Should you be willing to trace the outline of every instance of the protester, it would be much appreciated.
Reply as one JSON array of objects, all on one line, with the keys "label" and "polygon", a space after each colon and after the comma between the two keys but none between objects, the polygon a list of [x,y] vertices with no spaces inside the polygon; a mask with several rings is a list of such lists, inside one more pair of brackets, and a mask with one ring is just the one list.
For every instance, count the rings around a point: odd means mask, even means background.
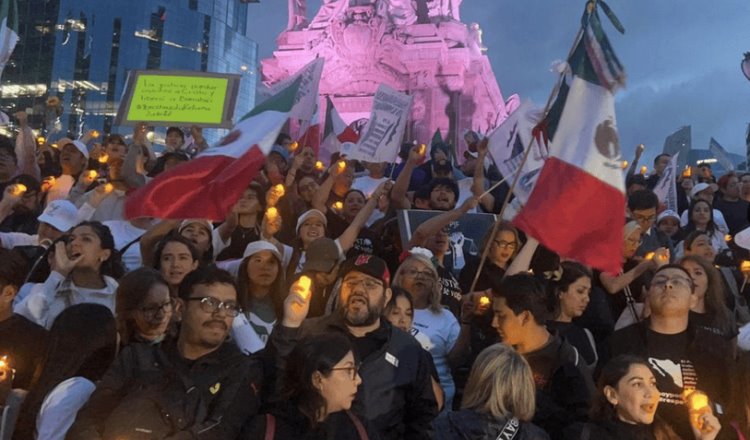
[{"label": "protester", "polygon": [[507,276],[493,287],[493,302],[492,307],[494,314],[493,326],[498,332],[503,342],[511,346],[526,359],[532,370],[536,387],[536,409],[533,421],[554,438],[560,438],[563,428],[577,421],[585,421],[589,399],[594,390],[591,375],[582,368],[584,362],[576,350],[556,333],[550,333],[545,326],[555,306],[555,298],[544,289],[543,283],[526,273]]},{"label": "protester", "polygon": [[713,207],[719,210],[722,214],[727,223],[729,230],[729,234],[735,234],[749,226],[748,213],[750,209],[750,203],[740,199],[740,194],[739,179],[735,174],[731,172],[722,176],[718,181],[718,185],[721,192],[721,197],[715,200]]},{"label": "protester", "polygon": [[377,437],[377,431],[365,420],[351,411],[352,403],[362,380],[358,373],[360,365],[354,354],[352,345],[347,337],[339,333],[330,333],[311,337],[298,343],[290,354],[281,392],[277,399],[277,403],[270,413],[263,416],[256,416],[252,426],[242,438],[251,439],[326,439],[333,438],[366,440]]},{"label": "protester", "polygon": [[393,286],[402,288],[411,294],[414,302],[412,332],[425,350],[429,351],[436,366],[442,388],[445,394],[445,407],[452,408],[455,386],[450,370],[459,365],[463,357],[467,354],[469,339],[469,320],[472,316],[472,309],[462,316],[461,325],[452,313],[441,306],[440,300],[442,296],[441,289],[438,283],[438,274],[432,262],[423,256],[411,253],[401,264],[394,276]]},{"label": "protester", "polygon": [[710,203],[704,200],[694,200],[689,209],[689,217],[688,222],[684,229],[683,233],[688,234],[693,231],[703,231],[709,237],[712,246],[717,254],[729,249],[726,242],[724,233],[718,227],[714,221],[714,211],[711,207]]},{"label": "protester", "polygon": [[[689,437],[678,437],[672,429],[660,419],[656,413],[659,406],[659,391],[655,377],[647,361],[636,356],[620,355],[610,361],[603,369],[599,377],[597,391],[592,403],[590,422],[584,426],[580,432],[571,430],[565,434],[568,439],[595,439],[608,440],[650,438],[657,440],[676,440]],[[721,429],[718,419],[710,412],[695,416],[701,422],[701,429],[693,428],[695,440],[713,440]]]},{"label": "protester", "polygon": [[726,420],[730,421],[730,425],[736,432],[738,439],[745,439],[750,438],[750,353],[744,352],[739,354],[732,376],[732,398],[727,413]]},{"label": "protester", "polygon": [[431,422],[437,414],[437,404],[432,389],[429,366],[422,355],[421,347],[412,337],[395,328],[386,320],[380,317],[391,296],[389,272],[384,261],[375,256],[361,255],[345,262],[339,272],[342,277],[341,294],[337,311],[326,317],[305,320],[310,300],[298,283],[294,283],[285,302],[284,318],[271,335],[268,345],[275,356],[278,368],[285,369],[287,356],[304,336],[331,332],[346,334],[353,343],[355,357],[361,361],[360,374],[363,380],[353,404],[354,410],[375,426],[382,439],[406,438],[415,439],[426,439],[432,436]]},{"label": "protester", "polygon": [[244,251],[249,244],[260,239],[260,228],[262,217],[265,207],[265,201],[264,192],[258,183],[251,183],[249,187],[245,190],[233,209],[233,214],[237,216],[237,225],[232,233],[229,245],[217,255],[216,260],[220,261],[238,258],[242,258]]},{"label": "protester", "polygon": [[56,317],[65,309],[75,304],[86,303],[94,303],[104,305],[112,311],[115,311],[115,291],[118,284],[116,280],[123,272],[118,254],[114,247],[114,240],[107,227],[98,222],[83,222],[73,228],[67,241],[58,241],[50,257],[51,273],[44,283],[31,285],[29,293],[15,306],[14,311],[47,328],[51,327]]},{"label": "protester", "polygon": [[[696,200],[703,200],[713,207],[715,190],[718,188],[716,184],[698,183],[690,190],[690,207]],[[717,229],[724,234],[729,234],[729,228],[721,212],[716,209],[712,209],[712,217]],[[687,209],[681,212],[680,223],[683,228],[688,224],[690,209]]]},{"label": "protester", "polygon": [[175,311],[176,301],[170,294],[169,285],[159,272],[150,268],[140,268],[127,274],[120,279],[116,294],[116,309],[117,327],[121,346],[142,342],[152,344],[161,343],[167,335],[168,327]]},{"label": "protester", "polygon": [[[656,226],[657,230],[663,233],[672,241],[680,231],[680,217],[675,211],[669,210],[663,210],[657,217]],[[674,242],[672,242],[672,248],[674,248]]]},{"label": "protester", "polygon": [[547,322],[547,328],[555,331],[575,348],[584,359],[591,372],[598,359],[597,351],[593,336],[590,331],[577,325],[573,320],[583,315],[589,303],[590,299],[592,280],[592,275],[589,269],[577,262],[562,262],[561,267],[561,272],[559,280],[553,279],[549,281],[559,301],[559,305],[555,319]]},{"label": "protester", "polygon": [[13,313],[13,302],[26,274],[28,268],[23,258],[17,253],[4,249],[0,249],[0,304],[0,356],[6,356],[11,365],[16,371],[12,384],[12,388],[28,389],[36,368],[41,362],[46,347],[47,333],[45,329],[20,314]]},{"label": "protester", "polygon": [[49,331],[49,344],[46,353],[22,406],[14,433],[14,439],[27,439],[62,440],[75,419],[76,413],[86,402],[96,386],[96,382],[102,377],[114,360],[117,350],[117,337],[115,321],[112,312],[106,307],[95,304],[78,304],[65,309],[57,318]]},{"label": "protester", "polygon": [[[492,229],[488,229],[483,240],[480,256],[490,247],[487,258],[478,277],[475,291],[485,290],[491,288],[493,280],[503,277],[508,266],[521,247],[521,243],[518,231],[507,222],[501,222],[493,236]],[[459,283],[462,292],[469,292],[478,268],[480,259],[469,258],[466,265],[459,275]]]},{"label": "protester", "polygon": [[155,251],[154,266],[161,274],[167,282],[170,289],[171,297],[177,297],[178,288],[185,277],[200,265],[200,254],[194,245],[192,241],[180,235],[171,234],[163,238],[159,243]]},{"label": "protester", "polygon": [[650,190],[637,191],[628,197],[628,208],[631,219],[636,221],[640,227],[641,233],[641,242],[636,253],[639,256],[643,256],[660,248],[665,248],[671,251],[671,242],[667,236],[655,227],[659,202],[657,196]]},{"label": "protester", "polygon": [[38,227],[35,235],[18,232],[0,232],[0,245],[6,249],[12,249],[18,246],[37,246],[48,247],[76,224],[77,210],[73,204],[66,200],[56,200],[49,204],[38,218]]},{"label": "protester", "polygon": [[695,389],[706,393],[711,401],[723,406],[728,402],[729,385],[728,380],[732,356],[731,347],[727,340],[690,322],[690,307],[695,297],[693,281],[688,272],[679,265],[668,264],[658,268],[650,283],[646,297],[651,313],[648,319],[615,332],[610,339],[610,356],[625,354],[647,357],[650,365],[654,368],[657,386],[660,392],[660,403],[656,413],[682,438],[688,438],[693,434],[688,412],[682,397]]},{"label": "protester", "polygon": [[249,244],[246,249],[238,271],[238,301],[243,313],[237,317],[233,323],[231,335],[242,352],[249,353],[255,353],[265,347],[274,325],[283,312],[283,303],[286,296],[286,287],[280,254],[275,245],[265,241],[256,241]]},{"label": "protester", "polygon": [[258,412],[260,404],[261,374],[259,362],[242,355],[233,343],[226,342],[233,320],[240,312],[234,280],[230,274],[214,267],[205,267],[192,272],[180,286],[179,299],[183,311],[180,330],[177,338],[160,344],[132,344],[124,348],[113,365],[101,380],[88,402],[80,412],[68,436],[72,439],[99,438],[127,438],[146,431],[155,438],[209,436],[216,438],[236,438],[245,420]]},{"label": "protester", "polygon": [[726,301],[721,273],[706,259],[695,255],[691,255],[682,258],[679,263],[690,275],[694,285],[694,300],[691,306],[690,321],[694,324],[730,340],[737,336],[737,327],[733,317],[726,305]]},{"label": "protester", "polygon": [[436,435],[435,439],[479,438],[516,438],[520,440],[544,440],[550,438],[545,432],[531,422],[535,409],[535,394],[533,373],[524,358],[510,347],[503,344],[496,344],[487,348],[479,354],[471,370],[464,394],[461,411],[444,412],[434,421]]},{"label": "protester", "polygon": [[58,143],[60,146],[60,165],[62,169],[62,174],[57,177],[51,177],[50,182],[50,188],[47,192],[46,204],[55,200],[62,199],[66,199],[82,172],[84,171],[88,161],[89,155],[87,146],[82,141],[72,141],[68,139],[61,139]]}]

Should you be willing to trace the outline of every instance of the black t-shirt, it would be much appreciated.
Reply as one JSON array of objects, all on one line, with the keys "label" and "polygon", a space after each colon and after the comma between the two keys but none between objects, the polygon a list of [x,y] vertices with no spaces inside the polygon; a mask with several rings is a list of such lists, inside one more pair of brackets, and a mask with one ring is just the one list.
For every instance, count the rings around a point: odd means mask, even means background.
[{"label": "black t-shirt", "polygon": [[440,283],[442,295],[441,296],[441,304],[447,307],[460,321],[460,303],[462,296],[462,291],[458,282],[451,272],[451,271],[440,265],[436,266],[439,278],[438,282]]},{"label": "black t-shirt", "polygon": [[688,357],[689,334],[687,330],[681,333],[669,335],[657,333],[649,329],[646,334],[648,354],[647,360],[653,372],[660,394],[660,402],[656,413],[676,430],[677,434],[684,438],[692,438],[687,409],[683,401],[683,391],[688,390],[701,389],[694,365]]},{"label": "black t-shirt", "polygon": [[222,261],[243,258],[244,251],[249,243],[260,240],[259,227],[244,228],[238,225],[233,232],[231,237],[231,241],[230,245],[220,252],[215,261]]},{"label": "black t-shirt", "polygon": [[[378,244],[379,241],[376,233],[367,227],[363,227],[360,231],[351,249],[347,252],[346,257],[349,258],[361,254],[377,255],[379,247]],[[330,210],[326,211],[327,227],[327,237],[334,239],[339,238],[350,224],[341,217]]]},{"label": "black t-shirt", "polygon": [[[692,324],[699,327],[730,340],[737,336],[739,332],[736,330],[724,331],[716,326],[710,319],[708,314],[704,313],[699,313],[691,311],[689,313],[689,319]],[[735,326],[729,326],[733,328]]]},{"label": "black t-shirt", "polygon": [[[602,288],[608,294],[606,295],[610,308],[611,315],[615,323],[627,306],[627,298],[625,289],[610,295],[600,281],[601,271],[594,271],[594,281],[595,285]],[[641,294],[646,282],[646,272],[629,284],[630,293],[635,302],[642,302]],[[623,269],[624,274],[639,264],[639,261],[631,259],[625,262]]]},{"label": "black t-shirt", "polygon": [[30,321],[21,315],[14,314],[9,318],[0,322],[0,356],[7,355],[16,372],[13,384],[14,388],[28,389],[36,368],[43,359],[47,342],[47,331],[42,327]]},{"label": "black t-shirt", "polygon": [[348,335],[352,343],[357,359],[362,362],[372,354],[380,349],[384,344],[388,342],[388,336],[389,330],[381,323],[380,327],[362,337],[356,337],[347,332]]},{"label": "black t-shirt", "polygon": [[732,202],[720,198],[714,201],[714,208],[718,209],[723,215],[729,229],[730,234],[735,234],[744,229],[749,225],[748,218],[748,212],[750,208],[750,203],[742,199]]},{"label": "black t-shirt", "polygon": [[593,365],[597,358],[594,348],[585,330],[574,323],[555,321],[547,321],[547,328],[550,330],[556,330],[560,336],[575,348],[589,366]]}]

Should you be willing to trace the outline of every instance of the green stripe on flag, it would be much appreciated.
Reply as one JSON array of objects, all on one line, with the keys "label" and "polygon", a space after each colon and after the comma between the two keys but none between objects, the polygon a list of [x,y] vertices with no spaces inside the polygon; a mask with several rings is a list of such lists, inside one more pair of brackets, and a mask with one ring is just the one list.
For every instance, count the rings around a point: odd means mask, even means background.
[{"label": "green stripe on flag", "polygon": [[17,4],[16,0],[3,0],[0,4],[0,20],[7,18],[7,27],[13,31],[13,32],[17,33],[18,29],[18,13]]},{"label": "green stripe on flag", "polygon": [[282,113],[288,113],[295,104],[297,95],[303,78],[299,77],[291,85],[272,96],[254,108],[239,121],[241,121],[267,111],[274,111]]},{"label": "green stripe on flag", "polygon": [[333,123],[333,111],[334,107],[332,101],[329,96],[326,96],[326,116],[324,124],[323,139],[327,138],[334,130]]}]

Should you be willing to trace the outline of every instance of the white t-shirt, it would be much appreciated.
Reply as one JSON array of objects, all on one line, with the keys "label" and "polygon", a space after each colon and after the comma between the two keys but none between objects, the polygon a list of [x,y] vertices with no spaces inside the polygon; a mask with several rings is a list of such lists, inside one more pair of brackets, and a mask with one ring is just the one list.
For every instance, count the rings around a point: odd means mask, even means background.
[{"label": "white t-shirt", "polygon": [[7,249],[11,249],[17,246],[39,246],[39,239],[37,234],[31,235],[23,233],[11,232],[0,232],[0,247]]},{"label": "white t-shirt", "polygon": [[[125,246],[144,234],[146,230],[135,227],[129,221],[123,220],[110,220],[102,223],[109,228],[113,236],[116,249],[120,250]],[[122,261],[128,271],[134,270],[140,267],[142,263],[140,243],[136,242],[129,247],[122,256]]]},{"label": "white t-shirt", "polygon": [[36,439],[53,440],[64,440],[67,432],[72,425],[80,408],[87,402],[97,386],[87,379],[82,377],[72,377],[58,384],[53,390],[48,393],[43,402],[36,420]]},{"label": "white t-shirt", "polygon": [[60,199],[67,199],[72,188],[75,182],[72,176],[66,175],[61,175],[55,179],[54,185],[47,191],[46,205],[49,205],[52,201]]},{"label": "white t-shirt", "polygon": [[373,178],[368,175],[354,178],[354,180],[351,189],[361,190],[369,200],[372,194],[382,182],[387,181],[389,178],[385,176],[380,178]]},{"label": "white t-shirt", "polygon": [[425,350],[429,351],[432,356],[445,396],[445,408],[451,408],[452,402],[455,392],[455,387],[448,362],[448,355],[455,345],[460,332],[460,326],[454,315],[448,309],[444,308],[437,315],[428,309],[415,309],[413,322],[412,333]]},{"label": "white t-shirt", "polygon": [[[721,211],[713,208],[713,220],[719,230],[723,234],[728,234],[729,230],[728,226]],[[680,219],[680,226],[683,227],[687,226],[688,222],[688,213],[689,209],[682,212]]]}]

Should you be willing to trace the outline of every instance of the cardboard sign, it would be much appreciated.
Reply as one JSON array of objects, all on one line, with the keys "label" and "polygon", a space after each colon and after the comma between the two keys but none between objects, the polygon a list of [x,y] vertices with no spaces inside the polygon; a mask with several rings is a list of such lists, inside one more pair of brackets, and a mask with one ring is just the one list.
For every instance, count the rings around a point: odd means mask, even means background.
[{"label": "cardboard sign", "polygon": [[381,83],[375,95],[370,118],[357,144],[347,154],[347,158],[370,162],[391,162],[395,161],[402,139],[412,102],[412,97],[397,91]]},{"label": "cardboard sign", "polygon": [[115,121],[115,125],[134,125],[140,122],[163,126],[182,126],[193,125],[212,128],[231,128],[233,124],[232,120],[241,78],[239,75],[186,71],[133,71],[129,76]]},{"label": "cardboard sign", "polygon": [[[481,256],[484,235],[491,231],[496,220],[496,215],[484,213],[466,213],[458,220],[450,223],[447,227],[450,240],[450,246],[444,260],[444,265],[457,277],[469,256],[474,257]],[[418,226],[433,217],[444,213],[444,211],[422,210],[398,210],[397,213],[400,233],[404,250],[408,248],[408,244]]]}]

